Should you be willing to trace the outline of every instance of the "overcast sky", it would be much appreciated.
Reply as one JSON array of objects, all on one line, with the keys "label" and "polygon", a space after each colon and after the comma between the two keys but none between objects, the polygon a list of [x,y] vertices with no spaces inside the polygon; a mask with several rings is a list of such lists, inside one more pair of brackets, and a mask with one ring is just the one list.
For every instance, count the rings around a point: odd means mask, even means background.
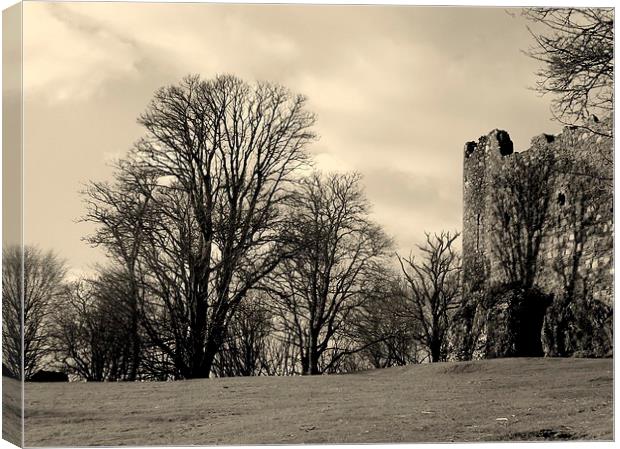
[{"label": "overcast sky", "polygon": [[499,8],[463,8],[300,6],[255,6],[233,5],[80,3],[62,4],[25,3],[24,12],[25,164],[25,242],[56,250],[75,269],[82,269],[102,260],[100,253],[80,241],[93,228],[74,221],[84,212],[77,190],[88,179],[104,179],[110,175],[109,161],[124,154],[143,133],[135,121],[159,86],[174,83],[190,72],[207,77],[231,72],[246,80],[274,80],[309,98],[309,106],[318,116],[316,129],[321,139],[310,147],[321,170],[357,170],[363,174],[374,217],[396,241],[399,250],[406,253],[424,237],[424,230],[461,229],[462,208],[462,151],[464,143],[497,128],[508,130],[518,150],[526,149],[532,136],[545,132],[559,132],[559,126],[549,120],[549,100],[527,89],[535,84],[536,63],[520,53],[532,43],[524,21]]}]

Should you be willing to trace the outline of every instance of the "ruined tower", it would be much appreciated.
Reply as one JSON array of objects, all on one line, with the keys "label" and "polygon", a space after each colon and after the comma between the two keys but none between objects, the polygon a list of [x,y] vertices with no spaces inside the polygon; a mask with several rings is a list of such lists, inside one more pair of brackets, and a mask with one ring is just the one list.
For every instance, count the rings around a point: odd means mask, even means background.
[{"label": "ruined tower", "polygon": [[502,130],[494,130],[487,135],[481,137],[478,141],[467,142],[464,149],[463,190],[463,272],[465,296],[478,292],[482,292],[486,287],[491,276],[492,258],[489,235],[491,215],[490,191],[493,176],[500,171],[505,163],[505,158],[510,157],[514,151],[512,142],[507,132]]},{"label": "ruined tower", "polygon": [[[513,144],[506,131],[494,130],[477,141],[467,142],[464,147],[463,184],[463,294],[465,304],[474,305],[490,297],[489,290],[506,281],[498,256],[496,234],[501,227],[494,209],[496,180],[504,170],[511,170],[516,157],[523,165],[525,174],[549,160],[554,161],[553,176],[549,176],[551,193],[536,267],[535,286],[555,300],[566,296],[569,289],[572,297],[587,303],[589,307],[600,307],[608,311],[613,309],[613,139],[583,128],[565,127],[562,133],[555,136],[544,134],[532,138],[530,149],[519,153],[514,151]],[[547,313],[556,313],[569,305],[560,301],[555,310],[551,308]],[[607,318],[604,326],[611,328],[611,321]],[[476,311],[471,310],[471,322]]]}]

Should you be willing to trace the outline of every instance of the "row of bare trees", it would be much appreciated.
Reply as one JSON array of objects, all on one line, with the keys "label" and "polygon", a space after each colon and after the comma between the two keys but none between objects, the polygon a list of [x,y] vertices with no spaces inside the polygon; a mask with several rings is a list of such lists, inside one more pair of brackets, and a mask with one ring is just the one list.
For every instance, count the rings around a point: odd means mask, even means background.
[{"label": "row of bare trees", "polygon": [[[402,272],[382,266],[370,267],[361,280],[355,280],[356,275],[345,274],[356,255],[350,252],[336,264],[345,271],[325,270],[316,278],[330,278],[356,286],[349,295],[340,294],[341,284],[323,296],[311,288],[312,277],[302,286],[290,291],[290,284],[280,284],[283,278],[301,279],[300,272],[285,274],[285,266],[281,267],[277,276],[263,279],[260,288],[251,290],[239,305],[227,326],[224,341],[215,356],[209,375],[224,376],[280,375],[335,373],[431,361],[445,361],[453,355],[454,333],[460,297],[458,293],[459,267],[453,244],[457,236],[445,233],[437,236],[428,235],[426,244],[420,246],[420,261],[412,257],[400,259]],[[92,277],[71,281],[63,280],[64,263],[52,253],[44,254],[32,247],[26,247],[25,268],[33,273],[30,279],[41,286],[37,295],[30,296],[27,289],[23,297],[26,309],[35,311],[26,316],[31,331],[25,333],[25,378],[29,380],[39,369],[52,367],[88,381],[152,379],[159,380],[190,378],[179,371],[174,361],[151,336],[148,324],[157,317],[133,316],[132,282],[120,266],[101,268]],[[4,301],[4,363],[11,376],[20,377],[20,328],[10,327],[19,322],[19,305],[9,308],[13,301]],[[20,300],[18,275],[22,261],[21,252],[17,247],[3,252],[4,286],[17,289],[15,293],[5,292],[5,298]],[[135,346],[133,321],[137,321],[138,353],[134,354]],[[165,315],[161,315],[162,326],[173,331]],[[298,303],[290,299],[294,296],[300,297]],[[349,181],[358,177],[342,176]]]},{"label": "row of bare trees", "polygon": [[[66,370],[87,380],[112,380],[205,378],[211,375],[312,374],[347,371],[363,366],[403,363],[420,360],[426,352],[433,361],[445,359],[452,304],[457,300],[459,263],[453,243],[457,235],[444,234],[428,239],[421,253],[422,260],[400,259],[402,276],[396,276],[392,242],[372,219],[359,175],[352,173],[330,174],[312,173],[306,145],[313,140],[314,115],[307,111],[305,99],[274,83],[249,84],[231,75],[208,80],[188,76],[180,84],[160,89],[139,120],[146,134],[116,166],[112,181],[88,183],[83,193],[87,211],[82,220],[96,224],[96,230],[86,241],[104,250],[109,262],[94,275],[68,284],[55,281],[62,293],[48,312],[38,315],[45,323],[29,320],[27,324],[44,329],[49,356]],[[378,332],[364,328],[363,323],[372,323]],[[9,294],[19,303],[19,290]],[[19,362],[14,361],[11,370],[17,374]],[[54,265],[40,258],[37,265]]]}]

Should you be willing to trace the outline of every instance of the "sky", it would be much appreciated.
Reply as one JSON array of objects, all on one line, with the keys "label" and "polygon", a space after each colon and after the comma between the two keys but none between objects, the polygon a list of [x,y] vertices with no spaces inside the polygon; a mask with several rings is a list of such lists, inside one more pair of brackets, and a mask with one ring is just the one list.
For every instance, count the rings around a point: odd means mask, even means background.
[{"label": "sky", "polygon": [[517,151],[526,149],[534,135],[559,132],[559,125],[550,120],[549,99],[533,93],[537,63],[521,53],[533,42],[517,9],[511,15],[504,8],[355,6],[56,3],[50,4],[30,2],[24,4],[24,242],[56,251],[74,271],[86,270],[104,259],[101,252],[80,239],[93,230],[92,225],[77,222],[84,210],[79,192],[86,181],[109,179],[111,161],[122,156],[144,133],[136,121],[158,87],[175,83],[189,73],[207,78],[230,72],[248,81],[271,80],[309,97],[309,108],[318,115],[315,130],[321,138],[310,146],[317,168],[324,171],[356,170],[363,175],[367,195],[372,204],[372,215],[395,240],[397,251],[406,254],[424,239],[424,231],[460,230],[462,215],[462,179],[463,145],[496,128],[508,130]]}]

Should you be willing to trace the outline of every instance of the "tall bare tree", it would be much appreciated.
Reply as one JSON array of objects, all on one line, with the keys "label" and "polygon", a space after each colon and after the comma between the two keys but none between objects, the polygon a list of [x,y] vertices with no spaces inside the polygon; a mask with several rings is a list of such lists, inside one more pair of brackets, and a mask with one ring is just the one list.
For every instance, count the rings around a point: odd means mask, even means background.
[{"label": "tall bare tree", "polygon": [[49,338],[50,324],[50,313],[63,291],[63,280],[66,272],[65,263],[51,251],[45,253],[33,246],[12,246],[3,249],[2,278],[3,355],[3,363],[14,377],[27,380],[40,368],[44,357],[50,354]]},{"label": "tall bare tree", "polygon": [[292,206],[291,238],[297,248],[295,257],[284,261],[267,287],[276,298],[279,305],[281,332],[292,335],[300,354],[302,374],[318,374],[335,369],[344,357],[362,349],[356,345],[349,332],[353,312],[361,306],[365,297],[363,293],[368,287],[373,274],[385,261],[384,257],[392,244],[379,227],[369,219],[369,206],[360,183],[361,177],[357,174],[331,174],[324,176],[316,172],[301,182]]},{"label": "tall bare tree", "polygon": [[427,352],[431,362],[446,361],[448,354],[449,334],[453,330],[455,313],[461,302],[461,273],[460,258],[454,247],[455,240],[459,237],[459,233],[442,232],[438,235],[426,234],[426,243],[417,247],[421,253],[421,260],[417,261],[412,255],[407,258],[398,257],[405,283],[404,294],[408,301],[402,314],[411,320],[411,327],[414,337]]},{"label": "tall bare tree", "polygon": [[227,336],[227,329],[237,308],[248,292],[290,254],[281,238],[284,225],[281,206],[288,194],[287,188],[296,170],[309,162],[305,146],[315,137],[310,129],[315,117],[306,110],[306,99],[278,85],[267,83],[249,84],[232,76],[222,76],[206,81],[194,76],[184,79],[180,84],[160,89],[139,120],[147,132],[131,153],[120,177],[149,202],[144,218],[145,228],[138,252],[142,275],[141,318],[151,346],[157,347],[171,370],[170,376],[185,378],[209,377],[215,357]]},{"label": "tall bare tree", "polygon": [[140,261],[140,254],[146,234],[150,203],[156,183],[149,171],[141,169],[127,160],[120,160],[117,165],[113,182],[90,182],[82,193],[87,212],[81,220],[98,224],[97,230],[85,239],[91,245],[104,247],[114,264],[125,272],[123,285],[127,287],[123,296],[117,296],[119,308],[129,308],[130,329],[128,337],[131,343],[131,361],[127,380],[135,380],[138,374],[142,349],[139,325],[140,319],[140,303],[143,293],[141,286]]},{"label": "tall bare tree", "polygon": [[527,8],[522,14],[533,23],[530,31],[536,43],[526,53],[543,64],[537,75],[539,79],[536,89],[543,94],[549,93],[553,95],[552,108],[555,118],[563,123],[588,127],[592,131],[611,137],[613,128],[611,121],[588,121],[593,113],[607,118],[613,111],[614,45],[614,10],[610,8]]}]

